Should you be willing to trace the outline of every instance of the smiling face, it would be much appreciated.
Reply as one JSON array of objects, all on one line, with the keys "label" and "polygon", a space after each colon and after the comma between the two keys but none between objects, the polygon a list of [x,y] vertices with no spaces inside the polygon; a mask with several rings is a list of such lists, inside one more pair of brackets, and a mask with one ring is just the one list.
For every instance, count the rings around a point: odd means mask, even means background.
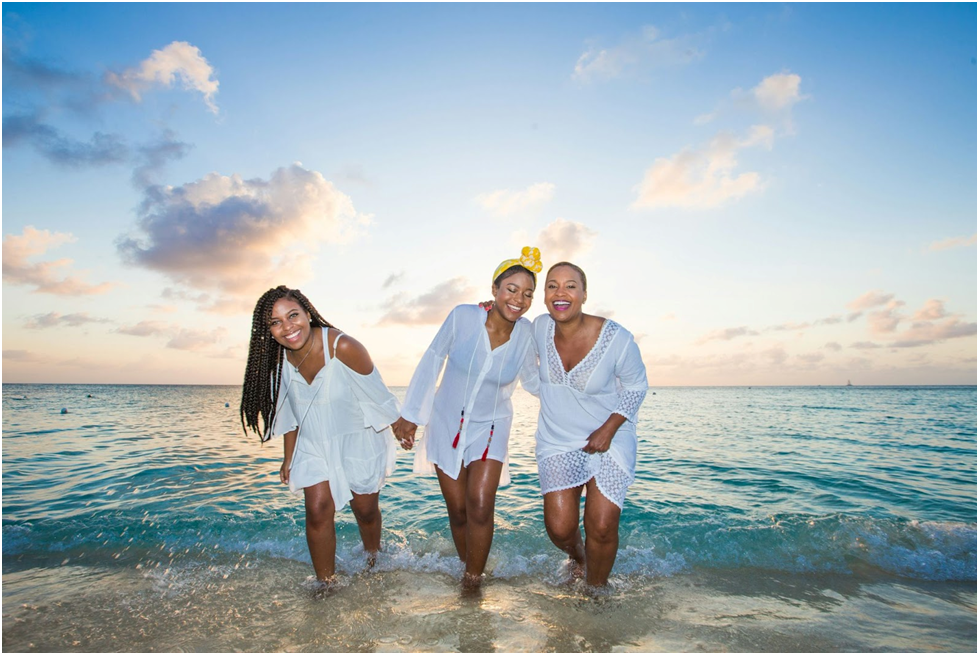
[{"label": "smiling face", "polygon": [[569,266],[558,266],[550,269],[545,285],[545,305],[551,317],[558,322],[563,322],[571,320],[580,316],[583,304],[587,297],[583,281],[579,273],[573,268]]},{"label": "smiling face", "polygon": [[534,278],[526,271],[519,271],[510,275],[501,281],[499,286],[493,285],[492,290],[496,309],[505,320],[515,322],[528,311],[532,303],[535,286]]},{"label": "smiling face", "polygon": [[299,350],[305,346],[311,334],[310,316],[295,300],[288,298],[280,298],[273,306],[269,320],[269,327],[271,335],[279,344],[290,350]]}]

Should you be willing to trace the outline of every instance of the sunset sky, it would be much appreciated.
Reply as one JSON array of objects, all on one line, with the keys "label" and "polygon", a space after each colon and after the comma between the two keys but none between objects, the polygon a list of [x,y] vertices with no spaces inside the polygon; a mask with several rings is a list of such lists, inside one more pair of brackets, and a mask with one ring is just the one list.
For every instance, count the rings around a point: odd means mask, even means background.
[{"label": "sunset sky", "polygon": [[[253,4],[3,4],[3,382],[240,384],[253,306],[260,293],[280,283],[301,288],[326,318],[365,344],[389,385],[403,385],[451,307],[489,297],[492,270],[526,244],[540,247],[545,265],[570,258],[589,274],[587,312],[612,317],[637,336],[651,385],[976,384],[977,54],[975,4],[880,5],[586,4],[391,5]],[[527,318],[544,313],[542,287]]]}]

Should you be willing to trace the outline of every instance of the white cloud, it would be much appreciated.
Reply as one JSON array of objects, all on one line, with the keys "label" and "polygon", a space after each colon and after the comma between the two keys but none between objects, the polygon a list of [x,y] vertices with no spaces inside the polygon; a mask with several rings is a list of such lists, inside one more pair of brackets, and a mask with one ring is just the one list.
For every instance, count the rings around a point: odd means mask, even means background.
[{"label": "white cloud", "polygon": [[543,261],[549,266],[560,261],[571,261],[576,257],[590,250],[597,233],[581,223],[558,218],[546,226],[538,235],[536,246],[540,249]]},{"label": "white cloud", "polygon": [[536,211],[541,206],[552,199],[556,186],[552,183],[543,182],[530,185],[523,191],[499,190],[478,195],[474,200],[487,212],[498,217],[506,217],[518,214],[524,214]]},{"label": "white cloud", "polygon": [[744,148],[758,146],[771,148],[774,132],[768,126],[753,126],[746,138],[740,140],[727,133],[719,133],[704,150],[687,149],[669,158],[658,158],[646,172],[641,182],[634,189],[639,195],[631,205],[631,209],[655,209],[669,207],[676,207],[688,209],[708,209],[718,207],[729,201],[736,200],[763,189],[763,181],[757,172],[736,173],[738,151]]},{"label": "white cloud", "polygon": [[159,50],[154,50],[150,56],[137,67],[127,69],[120,73],[107,73],[105,82],[128,92],[136,101],[140,101],[142,93],[154,86],[172,87],[178,80],[184,89],[198,91],[203,95],[204,101],[211,112],[217,113],[218,109],[213,97],[218,93],[219,82],[212,78],[214,70],[198,48],[186,42],[176,41]]},{"label": "white cloud", "polygon": [[752,95],[760,108],[769,111],[780,111],[787,110],[804,98],[800,93],[801,78],[798,74],[780,73],[765,77],[752,91]]},{"label": "white cloud", "polygon": [[308,170],[297,164],[276,170],[268,179],[243,180],[239,175],[225,176],[214,173],[179,187],[152,187],[147,189],[138,226],[142,234],[120,238],[118,249],[128,263],[159,271],[186,287],[217,292],[219,296],[212,300],[206,295],[195,298],[200,303],[211,301],[210,310],[240,312],[245,299],[251,300],[287,270],[291,287],[310,278],[312,254],[324,243],[347,243],[359,237],[371,222],[371,217],[357,213],[350,198],[338,190],[318,172]]},{"label": "white cloud", "polygon": [[63,271],[72,264],[73,260],[66,258],[51,261],[37,262],[29,262],[28,258],[44,254],[49,250],[77,240],[72,234],[38,230],[32,226],[25,226],[21,235],[5,235],[2,245],[2,267],[3,281],[10,284],[35,286],[35,292],[59,295],[92,295],[104,293],[114,287],[112,283],[92,285],[73,275],[64,275]]},{"label": "white cloud", "polygon": [[625,37],[619,44],[608,48],[590,47],[580,55],[575,65],[572,78],[583,83],[608,80],[647,68],[682,65],[703,57],[704,53],[695,43],[698,37],[692,35],[666,39],[661,38],[658,30],[652,26],[644,26],[639,33]]}]

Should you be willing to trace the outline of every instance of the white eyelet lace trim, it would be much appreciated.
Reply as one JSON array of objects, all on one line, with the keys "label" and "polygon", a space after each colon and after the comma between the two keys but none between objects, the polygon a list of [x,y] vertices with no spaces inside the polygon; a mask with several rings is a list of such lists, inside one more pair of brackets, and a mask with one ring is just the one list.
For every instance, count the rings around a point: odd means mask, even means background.
[{"label": "white eyelet lace trim", "polygon": [[539,475],[542,495],[552,492],[577,487],[585,484],[594,477],[599,490],[606,498],[622,509],[628,488],[634,480],[634,476],[623,470],[608,452],[591,454],[578,450],[552,456],[538,462]]},{"label": "white eyelet lace trim", "polygon": [[646,395],[645,391],[636,391],[624,390],[619,392],[619,402],[614,412],[622,415],[628,420],[636,415]]},{"label": "white eyelet lace trim", "polygon": [[552,383],[570,386],[580,392],[584,392],[588,381],[607,350],[620,326],[610,319],[606,319],[595,344],[585,357],[569,372],[564,371],[564,366],[554,344],[554,337],[555,323],[550,321],[547,346],[548,352],[549,369]]}]

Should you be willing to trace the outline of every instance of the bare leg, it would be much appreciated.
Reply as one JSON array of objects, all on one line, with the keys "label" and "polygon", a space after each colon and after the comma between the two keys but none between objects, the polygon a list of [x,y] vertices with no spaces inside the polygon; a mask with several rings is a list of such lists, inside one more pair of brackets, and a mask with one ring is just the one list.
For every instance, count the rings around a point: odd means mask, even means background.
[{"label": "bare leg", "polygon": [[306,538],[317,580],[330,581],[335,575],[336,536],[335,529],[335,508],[328,480],[304,489],[306,520]]},{"label": "bare leg", "polygon": [[478,586],[486,564],[492,543],[494,530],[495,500],[503,465],[500,461],[488,459],[473,461],[467,468],[466,503],[466,575],[463,582],[469,586]]},{"label": "bare leg", "polygon": [[464,467],[460,470],[458,478],[454,480],[446,474],[440,468],[436,467],[437,476],[446,505],[452,537],[460,560],[466,563],[467,559],[467,542],[466,538],[467,514],[466,499],[467,471]]},{"label": "bare leg", "polygon": [[559,548],[568,554],[572,565],[572,575],[578,578],[585,565],[585,550],[579,526],[580,514],[580,499],[584,485],[574,488],[550,492],[544,495],[544,518],[546,531],[552,542]]},{"label": "bare leg", "polygon": [[373,567],[376,561],[377,553],[380,549],[382,518],[379,506],[379,493],[365,494],[352,493],[353,497],[350,502],[351,509],[357,522],[363,544],[364,549],[367,554],[367,561],[368,567]]},{"label": "bare leg", "polygon": [[619,507],[609,500],[599,490],[594,477],[587,484],[584,520],[585,531],[586,575],[586,583],[593,586],[602,586],[606,585],[616,557],[619,539],[618,530],[621,511]]}]

